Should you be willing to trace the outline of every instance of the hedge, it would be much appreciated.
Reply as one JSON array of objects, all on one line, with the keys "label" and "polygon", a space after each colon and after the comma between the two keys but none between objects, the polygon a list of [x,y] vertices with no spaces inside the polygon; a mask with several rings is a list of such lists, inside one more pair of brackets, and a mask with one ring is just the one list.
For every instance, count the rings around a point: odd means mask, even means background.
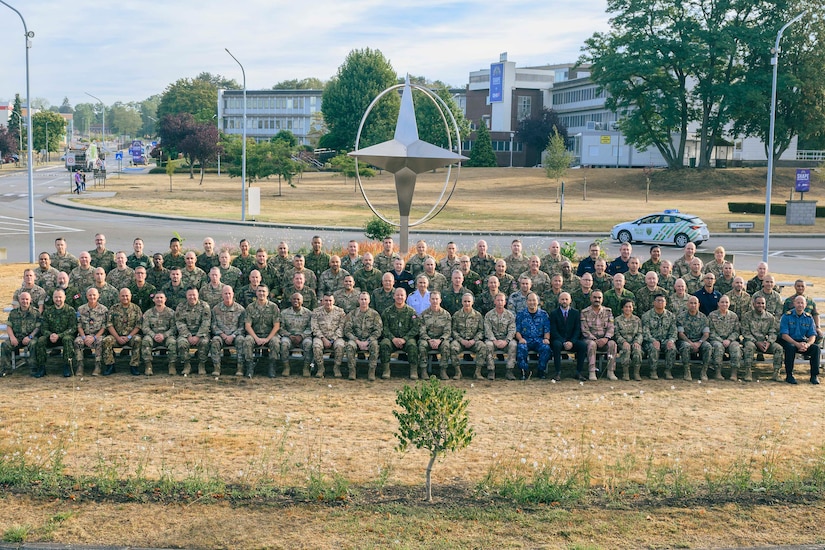
[{"label": "hedge", "polygon": [[[728,208],[729,212],[734,213],[763,214],[765,213],[765,203],[750,203],[728,202]],[[778,204],[771,203],[771,215],[780,216],[786,216],[786,204],[782,203]],[[825,206],[816,206],[816,218],[825,218]]]}]

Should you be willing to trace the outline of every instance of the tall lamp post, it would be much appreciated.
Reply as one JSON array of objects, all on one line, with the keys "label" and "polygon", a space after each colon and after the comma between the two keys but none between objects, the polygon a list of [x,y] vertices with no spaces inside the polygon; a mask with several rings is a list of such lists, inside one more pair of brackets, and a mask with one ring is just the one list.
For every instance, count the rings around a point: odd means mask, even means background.
[{"label": "tall lamp post", "polygon": [[246,203],[245,199],[246,191],[246,175],[247,137],[247,109],[246,92],[247,94],[245,71],[243,66],[237,58],[225,47],[225,50],[236,62],[241,68],[243,77],[243,113],[242,142],[242,211],[241,220],[246,222]]},{"label": "tall lamp post", "polygon": [[83,92],[87,95],[98,101],[101,105],[102,111],[102,130],[101,149],[101,153],[105,142],[105,105],[100,99],[93,95],[87,92]]},{"label": "tall lamp post", "polygon": [[780,41],[785,30],[793,24],[799,21],[806,14],[805,10],[798,15],[786,24],[778,31],[774,47],[771,51],[772,54],[771,63],[773,67],[770,119],[769,130],[769,145],[767,153],[768,158],[766,192],[765,219],[764,228],[762,261],[767,262],[769,251],[770,229],[771,201],[774,161],[775,139],[776,98],[777,94],[778,64],[778,59],[780,51]]},{"label": "tall lamp post", "polygon": [[0,0],[0,2],[16,13],[20,18],[24,28],[25,47],[26,79],[27,115],[27,143],[28,151],[27,156],[28,160],[27,167],[29,202],[29,262],[32,263],[36,262],[35,250],[34,213],[33,170],[33,129],[30,88],[29,65],[29,51],[34,33],[28,30],[25,20],[20,12],[3,0]]}]

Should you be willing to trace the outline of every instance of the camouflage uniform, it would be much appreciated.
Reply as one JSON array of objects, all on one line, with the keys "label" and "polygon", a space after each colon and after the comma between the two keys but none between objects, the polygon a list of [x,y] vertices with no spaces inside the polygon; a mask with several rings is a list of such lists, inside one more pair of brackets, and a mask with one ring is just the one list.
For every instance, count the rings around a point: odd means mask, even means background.
[{"label": "camouflage uniform", "polygon": [[[510,310],[506,309],[500,314],[494,309],[486,314],[484,318],[485,336],[485,341],[488,351],[488,359],[487,363],[488,371],[488,379],[494,379],[495,365],[495,354],[504,352],[507,354],[506,365],[508,379],[511,379],[515,364],[517,349],[517,343],[515,339],[516,325],[515,316]],[[506,348],[501,349],[495,348],[494,340],[503,340],[507,342]]]},{"label": "camouflage uniform", "polygon": [[[300,271],[304,276],[305,280],[305,286],[317,292],[318,286],[318,279],[314,271],[305,268]],[[285,271],[283,282],[283,286],[286,294],[286,288],[292,288],[292,284],[293,278],[296,272],[295,268]]]},{"label": "camouflage uniform", "polygon": [[333,293],[334,299],[334,303],[343,310],[346,315],[359,307],[358,298],[361,290],[357,287],[348,293],[342,288]]},{"label": "camouflage uniform", "polygon": [[102,267],[106,273],[107,273],[116,267],[114,252],[105,248],[103,252],[98,252],[96,248],[92,250],[88,251],[91,257],[91,265],[93,268]]},{"label": "camouflage uniform", "polygon": [[674,277],[678,278],[682,278],[690,273],[690,265],[689,265],[692,260],[688,260],[683,256],[673,262],[672,271]]},{"label": "camouflage uniform", "polygon": [[[130,302],[126,307],[118,303],[109,309],[109,319],[107,328],[113,328],[119,336],[127,336],[135,327],[140,328],[143,314],[139,306]],[[103,362],[107,365],[114,364],[115,360],[113,353],[113,348],[119,345],[111,334],[106,334],[103,340],[102,350]],[[140,363],[141,337],[139,332],[132,336],[128,344],[131,349],[129,367],[138,368]]]},{"label": "camouflage uniform", "polygon": [[752,307],[752,301],[750,295],[743,289],[741,293],[738,295],[734,289],[724,294],[730,298],[730,305],[729,310],[734,312],[741,320],[746,312],[751,311]]},{"label": "camouflage uniform", "polygon": [[741,316],[740,330],[744,343],[743,348],[744,366],[746,370],[746,377],[751,371],[755,355],[757,351],[756,342],[768,342],[766,352],[773,355],[774,380],[779,380],[779,372],[782,367],[784,356],[784,350],[781,345],[776,342],[778,334],[775,317],[765,310],[761,315],[751,308]]},{"label": "camouflage uniform", "polygon": [[[653,308],[641,316],[643,334],[644,350],[648,357],[651,379],[658,379],[657,371],[661,354],[665,354],[665,366],[666,372],[670,372],[675,362],[677,351],[676,347],[667,350],[666,342],[676,342],[677,336],[677,329],[676,316],[671,311],[665,310],[659,315]],[[653,345],[654,341],[661,343],[658,352]]]},{"label": "camouflage uniform", "polygon": [[148,271],[152,268],[154,264],[151,256],[143,254],[139,257],[132,253],[127,258],[126,265],[134,270],[138,267],[144,267]]},{"label": "camouflage uniform", "polygon": [[675,314],[678,314],[683,311],[686,311],[687,307],[687,302],[690,296],[687,293],[680,297],[674,292],[672,295],[668,296],[667,309]]},{"label": "camouflage uniform", "polygon": [[100,303],[93,309],[86,303],[81,306],[77,311],[77,317],[78,335],[74,342],[75,360],[76,372],[78,376],[83,376],[83,352],[85,348],[84,339],[81,333],[87,336],[94,336],[95,340],[90,347],[92,349],[95,362],[95,369],[92,375],[96,375],[100,373],[100,364],[102,353],[102,348],[104,337],[102,333],[99,337],[95,334],[105,329],[108,324],[108,308]]},{"label": "camouflage uniform", "polygon": [[171,269],[174,267],[179,267],[182,271],[185,267],[185,254],[181,253],[173,256],[171,252],[170,252],[163,255],[163,264],[166,269]]},{"label": "camouflage uniform", "polygon": [[345,270],[351,274],[352,274],[356,271],[362,267],[362,259],[359,255],[353,260],[348,254],[341,257],[341,269]]},{"label": "camouflage uniform", "polygon": [[[65,305],[59,309],[53,306],[47,307],[42,317],[41,326],[41,336],[37,339],[36,352],[36,361],[38,366],[45,366],[47,358],[46,350],[51,347],[62,346],[63,350],[62,356],[65,365],[68,365],[73,356],[73,342],[77,332],[77,316],[76,311],[72,306]],[[58,334],[58,342],[52,344],[48,338],[53,334]]]},{"label": "camouflage uniform", "polygon": [[126,266],[122,271],[116,268],[108,272],[105,281],[119,291],[121,288],[127,288],[134,279],[134,270]]},{"label": "camouflage uniform", "polygon": [[641,315],[653,308],[653,299],[656,294],[661,294],[668,298],[670,292],[658,285],[652,291],[645,285],[634,292],[634,310],[637,315]]},{"label": "camouflage uniform", "polygon": [[219,266],[221,273],[221,279],[222,283],[231,286],[237,292],[242,285],[240,284],[242,280],[242,273],[240,269],[231,265],[229,267],[225,268]]},{"label": "camouflage uniform", "polygon": [[575,273],[571,273],[569,276],[565,277],[563,275],[562,286],[562,290],[571,294],[577,290],[581,288],[580,279]]},{"label": "camouflage uniform", "polygon": [[448,288],[442,291],[442,308],[447,310],[452,315],[462,307],[461,301],[464,294],[472,293],[469,289],[463,286],[460,288],[458,292],[453,291],[451,284]]},{"label": "camouflage uniform", "polygon": [[384,292],[383,287],[380,287],[373,291],[371,295],[370,307],[376,310],[381,315],[386,309],[394,304],[393,296],[394,292],[394,288],[388,292]]},{"label": "camouflage uniform", "polygon": [[529,270],[529,259],[523,255],[519,258],[517,258],[512,254],[505,258],[507,266],[506,272],[514,278],[516,278],[522,273]]},{"label": "camouflage uniform", "polygon": [[201,286],[205,281],[208,285],[208,278],[205,272],[196,266],[195,268],[190,271],[186,268],[182,268],[181,285],[185,288],[190,288],[200,289]]},{"label": "camouflage uniform", "polygon": [[94,284],[94,267],[89,267],[88,269],[84,269],[79,266],[70,272],[70,284],[79,289],[84,289],[88,288]]},{"label": "camouflage uniform", "polygon": [[[438,291],[440,292],[449,287],[451,283],[439,272],[435,271],[431,276],[425,272],[421,272],[428,280],[428,290],[432,292],[433,291]],[[356,282],[356,286],[358,286],[357,281]],[[363,287],[360,288],[364,291]],[[380,287],[380,280],[379,285]]]},{"label": "camouflage uniform", "polygon": [[166,297],[166,306],[176,311],[178,305],[186,301],[186,288],[181,284],[174,287],[169,280],[162,288],[162,289]]},{"label": "camouflage uniform", "polygon": [[211,309],[222,302],[222,290],[226,283],[220,282],[217,287],[213,287],[209,281],[200,288],[199,299],[207,303]]},{"label": "camouflage uniform", "polygon": [[[381,362],[383,366],[382,378],[386,379],[390,378],[390,370],[389,363],[392,353],[403,352],[407,354],[411,374],[419,363],[417,343],[416,339],[419,333],[419,319],[412,307],[405,304],[399,309],[394,304],[382,313],[383,333],[383,338],[379,346]],[[403,338],[405,342],[402,349],[397,349],[392,342],[392,338]]]},{"label": "camouflage uniform", "polygon": [[362,291],[371,292],[376,289],[381,288],[381,280],[383,273],[375,267],[368,271],[367,272],[363,267],[354,272],[353,276],[355,283],[355,287],[360,289]]},{"label": "camouflage uniform", "polygon": [[521,291],[517,291],[512,293],[508,296],[507,305],[507,309],[514,313],[514,315],[526,308],[526,297]]},{"label": "camouflage uniform", "polygon": [[374,269],[378,271],[382,274],[392,270],[394,266],[394,262],[396,259],[400,259],[400,254],[393,252],[390,256],[386,256],[383,251],[379,253],[374,255]]},{"label": "camouflage uniform", "polygon": [[343,269],[339,269],[337,273],[333,273],[332,269],[326,269],[320,276],[318,280],[318,294],[322,296],[322,297],[327,294],[332,294],[343,286],[343,278],[351,274]]},{"label": "camouflage uniform", "polygon": [[51,295],[54,290],[57,286],[57,278],[59,271],[53,267],[45,270],[39,267],[34,269],[35,277],[35,284],[45,290],[48,295]]},{"label": "camouflage uniform", "polygon": [[452,318],[449,312],[442,307],[437,313],[429,308],[422,312],[419,322],[420,326],[418,345],[420,362],[419,369],[420,378],[426,378],[429,353],[431,349],[428,340],[440,338],[441,342],[437,350],[441,374],[441,379],[447,379],[446,369],[451,355],[450,348],[452,328]]},{"label": "camouflage uniform", "polygon": [[[145,364],[147,376],[152,374],[152,351],[155,346],[166,346],[167,352],[169,373],[173,375],[177,373],[175,365],[177,354],[175,311],[167,306],[160,312],[154,307],[144,313],[142,327],[143,336],[141,354]],[[164,340],[159,343],[155,342],[154,337],[158,334],[163,334]]]},{"label": "camouflage uniform", "polygon": [[140,288],[138,288],[136,282],[132,281],[128,287],[132,295],[132,302],[138,305],[144,313],[153,307],[153,300],[156,289],[155,287],[147,282]]},{"label": "camouflage uniform", "polygon": [[446,257],[442,258],[438,263],[437,270],[449,280],[450,280],[454,271],[460,268],[460,264],[459,257],[457,256],[451,260]]},{"label": "camouflage uniform", "polygon": [[374,380],[379,354],[379,342],[383,329],[381,315],[375,310],[368,308],[366,312],[362,312],[358,307],[345,317],[343,333],[346,340],[346,352],[350,379],[355,379],[356,375],[357,357],[358,348],[356,340],[369,341],[368,348],[369,357],[368,362],[369,372],[368,376],[370,380]]},{"label": "camouflage uniform", "polygon": [[718,263],[715,258],[703,266],[702,273],[705,274],[709,273],[713,273],[717,282],[716,284],[718,285],[718,281],[723,278],[723,273],[722,269],[725,262],[723,259],[722,264]]},{"label": "camouflage uniform", "polygon": [[485,279],[483,283],[484,288],[488,288],[487,284],[491,276],[496,276],[499,280],[499,288],[501,292],[508,294],[517,290],[518,290],[518,285],[516,279],[511,275],[507,271],[503,275],[499,275],[495,273],[492,274]]},{"label": "camouflage uniform", "polygon": [[622,289],[621,296],[616,293],[615,289],[612,288],[603,294],[603,306],[610,309],[614,317],[622,314],[621,307],[621,301],[625,299],[633,301],[635,306],[636,299],[634,294],[625,288]]},{"label": "camouflage uniform", "polygon": [[[487,364],[487,348],[484,342],[484,318],[477,310],[473,309],[467,313],[463,308],[452,315],[452,327],[451,358],[455,373],[454,379],[461,379],[461,355],[468,351],[475,353],[476,364],[475,379],[481,378],[481,368]],[[474,340],[473,344],[468,347],[463,346],[459,339]]]},{"label": "camouflage uniform", "polygon": [[268,264],[273,267],[278,275],[279,282],[279,286],[283,287],[284,285],[286,272],[293,269],[292,260],[292,256],[288,255],[285,257],[278,255],[268,258]]},{"label": "camouflage uniform", "polygon": [[565,291],[561,289],[559,293],[555,293],[552,288],[547,288],[546,292],[541,296],[541,302],[540,306],[546,311],[552,311],[558,308],[558,300],[561,294],[561,293]]},{"label": "camouflage uniform", "polygon": [[421,274],[424,270],[423,265],[428,258],[433,258],[428,254],[421,256],[415,253],[406,263],[405,270],[411,273],[414,279],[420,272]]},{"label": "camouflage uniform", "polygon": [[[281,313],[277,305],[269,300],[263,305],[259,304],[257,300],[246,306],[245,323],[250,326],[246,328],[249,337],[245,339],[243,356],[247,364],[246,376],[251,377],[254,370],[254,352],[256,345],[255,340],[249,332],[250,327],[258,338],[264,338],[268,336],[276,325],[280,323]],[[269,362],[268,371],[272,371],[275,367],[276,362],[279,358],[280,341],[276,333],[266,345],[269,352]]]},{"label": "camouflage uniform", "polygon": [[155,288],[160,289],[170,283],[170,279],[169,270],[166,268],[158,269],[155,266],[151,269],[147,269],[147,275],[146,282],[153,285]]},{"label": "camouflage uniform", "polygon": [[200,269],[205,273],[208,273],[212,267],[220,266],[219,254],[213,252],[211,256],[207,255],[205,252],[197,256],[196,263],[196,267]]},{"label": "camouflage uniform", "polygon": [[784,308],[784,303],[779,293],[772,290],[770,294],[766,294],[761,290],[752,295],[752,299],[758,296],[762,297],[766,300],[765,310],[775,316],[777,333],[779,333],[779,326],[782,315],[785,313]]},{"label": "camouflage uniform", "polygon": [[686,284],[687,288],[686,294],[693,294],[703,287],[703,277],[704,275],[700,273],[697,277],[691,273],[686,274],[682,276],[682,277]]},{"label": "camouflage uniform", "polygon": [[[66,296],[65,304],[70,306],[77,310],[85,301],[80,290],[73,286],[69,286],[64,289]],[[51,301],[47,299],[47,303],[51,303]]]},{"label": "camouflage uniform", "polygon": [[232,305],[226,306],[222,301],[211,307],[211,326],[212,336],[209,355],[213,365],[213,376],[219,376],[221,371],[221,360],[224,348],[230,346],[224,342],[222,335],[234,336],[233,344],[236,348],[238,372],[242,369],[245,359],[243,355],[247,338],[245,327],[246,312],[243,306],[233,301]]},{"label": "camouflage uniform", "polygon": [[660,274],[659,277],[658,285],[668,291],[669,294],[675,294],[675,284],[676,278],[671,275],[665,277]]},{"label": "camouflage uniform", "polygon": [[[303,298],[303,306],[311,312],[318,306],[318,301],[316,293],[313,289],[305,285],[300,292]],[[291,285],[285,289],[283,298],[280,307],[282,311],[292,307],[291,302],[291,297],[296,291],[292,285]]]},{"label": "camouflage uniform", "polygon": [[652,258],[645,261],[641,266],[639,271],[644,274],[646,274],[651,271],[652,271],[661,277],[660,268],[662,260],[661,259],[657,262],[653,262]]},{"label": "camouflage uniform", "polygon": [[346,315],[343,309],[334,305],[330,311],[326,311],[323,306],[319,307],[312,312],[311,324],[313,335],[313,355],[316,368],[316,376],[322,378],[325,372],[324,359],[324,353],[325,349],[323,339],[324,337],[331,342],[331,350],[334,361],[334,377],[341,377],[340,366],[342,362],[345,345],[343,337],[344,323]]},{"label": "camouflage uniform", "polygon": [[[691,347],[688,341],[695,342],[699,342],[704,335],[709,335],[710,329],[707,317],[701,311],[692,316],[686,309],[677,315],[677,329],[678,333],[683,334],[686,339],[679,338],[677,345],[681,360],[687,377],[690,371]],[[711,357],[712,345],[706,340],[700,343],[699,352],[702,363],[701,376],[702,380],[707,380],[707,371]]]},{"label": "camouflage uniform", "polygon": [[601,276],[599,276],[595,273],[592,274],[593,278],[593,290],[599,290],[604,293],[613,288],[613,279],[611,275],[606,272]]},{"label": "camouflage uniform", "polygon": [[252,270],[256,260],[253,255],[241,256],[239,255],[230,261],[230,265],[237,268],[241,273],[241,280],[245,281],[248,280],[248,275]]},{"label": "camouflage uniform", "polygon": [[554,274],[561,273],[561,263],[565,261],[572,261],[566,257],[560,254],[554,257],[547,253],[541,260],[541,271],[542,271],[552,276]]},{"label": "camouflage uniform", "polygon": [[531,275],[530,271],[528,270],[519,275],[519,279],[523,277],[530,278],[532,282],[531,291],[536,293],[537,295],[542,296],[546,290],[550,288],[551,284],[550,276],[540,269],[535,275]]},{"label": "camouflage uniform", "polygon": [[62,256],[61,256],[56,253],[51,255],[52,266],[60,272],[65,272],[69,274],[76,268],[79,266],[78,258],[68,252]]},{"label": "camouflage uniform", "polygon": [[712,357],[713,365],[716,370],[716,379],[723,379],[722,372],[722,362],[725,351],[723,340],[731,340],[727,349],[730,358],[731,374],[730,379],[736,381],[741,360],[740,331],[739,320],[735,313],[729,311],[723,316],[718,309],[711,312],[708,316],[708,322],[710,329],[710,341],[712,348]]},{"label": "camouflage uniform", "polygon": [[314,252],[310,252],[305,255],[305,268],[315,272],[316,277],[320,277],[323,272],[329,268],[330,256],[322,251],[317,256]]},{"label": "camouflage uniform", "polygon": [[[623,380],[630,380],[629,366],[633,368],[633,380],[641,380],[639,371],[641,366],[642,358],[643,330],[641,318],[633,314],[628,320],[624,315],[620,315],[614,318],[614,335],[617,343],[618,361],[623,370]],[[629,344],[631,349],[625,349],[623,344]],[[640,345],[639,349],[634,349],[634,344]]]},{"label": "camouflage uniform", "polygon": [[[572,307],[580,311],[591,305],[591,299],[592,293],[594,289],[592,289],[586,294],[584,294],[583,290],[580,288],[571,293]],[[556,308],[558,305],[556,302]]]},{"label": "camouflage uniform", "polygon": [[645,275],[641,272],[637,271],[634,275],[629,271],[624,274],[625,280],[625,284],[624,289],[630,291],[635,295],[638,290],[646,286],[645,279]]},{"label": "camouflage uniform", "polygon": [[496,258],[489,254],[484,258],[482,258],[477,255],[471,256],[471,269],[479,274],[484,278],[487,277],[495,272],[495,268]]},{"label": "camouflage uniform", "polygon": [[[256,264],[253,265],[252,270],[258,270],[261,275],[261,284],[268,286],[270,298],[273,300],[281,294],[280,283],[280,278],[276,269],[267,263],[263,266]],[[246,278],[248,281],[248,273]]]},{"label": "camouflage uniform", "polygon": [[[591,373],[595,373],[595,360],[596,352],[601,349],[607,351],[608,357],[608,379],[614,380],[616,345],[614,338],[615,329],[611,310],[603,306],[599,308],[598,313],[591,305],[580,312],[582,338],[587,342],[587,354]],[[601,348],[597,348],[596,339],[607,338],[607,344]]]},{"label": "camouflage uniform", "polygon": [[247,285],[243,286],[237,291],[236,299],[242,306],[247,307],[253,303],[257,300],[257,287],[252,287],[252,284]]},{"label": "camouflage uniform", "polygon": [[[26,336],[35,335],[26,346],[26,350],[32,358],[36,356],[37,335],[36,332],[41,326],[41,317],[39,312],[32,302],[27,311],[23,311],[19,307],[14,309],[9,313],[8,320],[8,325],[12,330],[19,343],[16,348],[12,348],[8,340],[0,340],[0,349],[2,349],[0,371],[6,369],[10,364],[11,355],[14,351],[23,348],[22,341]],[[44,366],[45,362],[39,364]]]},{"label": "camouflage uniform", "polygon": [[312,312],[307,308],[302,306],[297,312],[290,306],[281,310],[281,323],[278,334],[280,338],[280,357],[283,367],[282,376],[290,376],[290,363],[291,350],[295,347],[289,337],[295,335],[303,336],[299,346],[303,354],[303,370],[304,376],[309,376],[312,359],[312,328],[311,324]]},{"label": "camouflage uniform", "polygon": [[471,269],[469,272],[464,275],[464,286],[475,296],[479,295],[484,290],[483,285],[483,279],[481,275]]},{"label": "camouflage uniform", "polygon": [[30,294],[31,298],[31,305],[37,309],[44,307],[47,297],[46,290],[35,283],[32,288],[28,288],[22,287],[16,290],[13,295],[12,300],[14,304],[18,304],[18,297],[21,292],[26,292]]},{"label": "camouflage uniform", "polygon": [[494,303],[495,295],[490,293],[489,291],[485,291],[474,302],[473,306],[483,317],[491,310],[495,307]]},{"label": "camouflage uniform", "polygon": [[733,279],[736,277],[731,277],[729,280],[724,278],[723,276],[719,276],[716,280],[714,287],[719,293],[723,295],[729,292],[733,289]]},{"label": "camouflage uniform", "polygon": [[[110,308],[119,303],[119,289],[116,288],[108,283],[104,283],[103,286],[94,285],[87,288],[86,291],[90,288],[95,288],[99,294],[99,302],[108,308]],[[84,291],[84,296],[87,296]]]},{"label": "camouflage uniform", "polygon": [[175,317],[178,336],[177,341],[178,360],[183,363],[184,367],[182,374],[187,375],[191,371],[190,360],[192,356],[187,338],[191,336],[196,336],[200,338],[196,346],[196,351],[199,373],[205,373],[205,362],[208,356],[210,342],[211,314],[208,304],[200,300],[196,304],[190,305],[188,301],[181,302],[176,309]]}]

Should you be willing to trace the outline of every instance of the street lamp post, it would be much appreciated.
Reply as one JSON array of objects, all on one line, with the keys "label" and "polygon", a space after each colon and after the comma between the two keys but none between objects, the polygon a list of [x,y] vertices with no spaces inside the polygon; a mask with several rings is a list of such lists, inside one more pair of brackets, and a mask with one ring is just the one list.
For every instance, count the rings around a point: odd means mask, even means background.
[{"label": "street lamp post", "polygon": [[98,101],[101,105],[102,111],[102,126],[101,149],[101,153],[105,142],[105,104],[100,99],[93,95],[87,92],[83,92],[87,95]]},{"label": "street lamp post", "polygon": [[237,62],[242,71],[243,79],[243,108],[242,145],[242,211],[241,220],[246,222],[246,205],[245,201],[246,189],[246,176],[247,124],[247,109],[246,92],[247,94],[245,71],[243,66],[237,58],[226,48],[227,53]]},{"label": "street lamp post", "polygon": [[21,13],[4,0],[0,0],[0,2],[16,13],[20,18],[24,28],[25,47],[27,114],[27,143],[28,151],[27,156],[28,160],[27,167],[28,189],[29,199],[28,203],[29,209],[29,262],[33,264],[36,260],[35,251],[34,214],[33,171],[33,129],[30,87],[29,64],[29,50],[31,47],[31,40],[34,36],[33,32],[28,31],[27,25]]},{"label": "street lamp post", "polygon": [[780,50],[780,41],[785,30],[793,24],[799,21],[807,13],[804,11],[780,28],[777,35],[774,47],[771,51],[772,55],[771,62],[773,66],[770,119],[769,130],[769,145],[767,153],[768,161],[767,171],[766,194],[765,217],[763,243],[763,250],[762,261],[767,262],[769,251],[772,184],[774,163],[775,139],[776,100],[777,92],[778,66],[778,61]]}]

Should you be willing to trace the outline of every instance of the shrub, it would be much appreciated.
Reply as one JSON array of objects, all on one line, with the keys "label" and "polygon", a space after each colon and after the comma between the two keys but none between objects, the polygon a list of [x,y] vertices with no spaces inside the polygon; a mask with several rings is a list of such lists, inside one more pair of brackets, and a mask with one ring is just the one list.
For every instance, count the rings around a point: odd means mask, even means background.
[{"label": "shrub", "polygon": [[382,241],[387,237],[391,236],[394,232],[394,226],[391,224],[376,216],[373,216],[365,225],[365,234],[367,238],[377,241]]}]

